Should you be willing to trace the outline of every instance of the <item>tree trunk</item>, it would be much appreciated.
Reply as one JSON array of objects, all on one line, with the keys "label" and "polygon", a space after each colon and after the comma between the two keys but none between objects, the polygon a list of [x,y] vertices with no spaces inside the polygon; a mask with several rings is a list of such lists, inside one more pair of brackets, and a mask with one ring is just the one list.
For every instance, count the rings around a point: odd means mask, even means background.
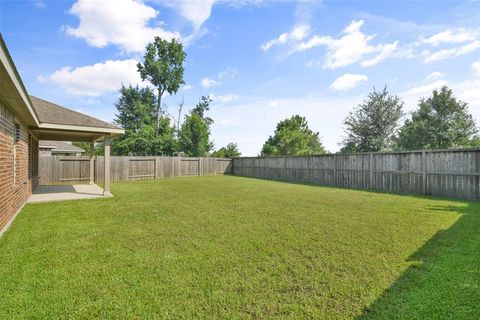
[{"label": "tree trunk", "polygon": [[180,130],[180,127],[181,115],[183,107],[183,101],[182,99],[182,103],[179,107],[178,115],[177,126],[177,134]]},{"label": "tree trunk", "polygon": [[161,101],[163,92],[159,87],[158,92],[157,106],[156,123],[156,135],[158,138],[159,134],[159,125],[160,119],[161,105]]}]

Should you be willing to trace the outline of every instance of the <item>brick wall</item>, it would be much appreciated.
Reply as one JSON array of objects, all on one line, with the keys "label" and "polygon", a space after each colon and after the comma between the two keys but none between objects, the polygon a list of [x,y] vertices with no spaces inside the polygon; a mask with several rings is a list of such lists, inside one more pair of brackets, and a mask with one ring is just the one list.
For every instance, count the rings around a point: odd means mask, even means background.
[{"label": "brick wall", "polygon": [[[38,163],[38,151],[34,150],[34,146],[38,146],[38,141],[28,129],[2,101],[0,101],[0,231],[29,197],[38,180],[37,170],[32,170]],[[17,123],[19,131],[17,136],[15,126]]]}]

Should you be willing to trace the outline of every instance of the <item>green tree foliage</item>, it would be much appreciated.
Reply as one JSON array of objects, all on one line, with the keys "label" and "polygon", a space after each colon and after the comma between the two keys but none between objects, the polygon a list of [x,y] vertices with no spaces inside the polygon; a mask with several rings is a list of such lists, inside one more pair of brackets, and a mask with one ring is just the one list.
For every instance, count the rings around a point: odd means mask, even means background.
[{"label": "green tree foliage", "polygon": [[212,155],[213,157],[224,158],[235,158],[240,156],[241,154],[236,143],[230,143],[225,147],[223,147],[213,152]]},{"label": "green tree foliage", "polygon": [[115,122],[127,131],[137,132],[146,126],[151,125],[155,123],[155,114],[156,110],[155,103],[155,96],[151,89],[147,87],[142,89],[138,85],[134,87],[130,85],[127,86],[123,85],[119,91],[120,96],[115,104],[117,111]]},{"label": "green tree foliage", "polygon": [[212,119],[205,116],[205,112],[208,111],[211,100],[210,97],[202,96],[199,103],[191,111],[185,118],[179,132],[179,150],[183,152],[188,156],[205,156],[213,149],[213,144],[210,140],[211,131],[210,127],[213,123]]},{"label": "green tree foliage", "polygon": [[318,132],[314,132],[308,128],[308,123],[305,118],[298,115],[295,115],[278,123],[273,136],[270,136],[264,144],[261,151],[261,156],[286,155],[302,155],[321,154],[326,152],[320,140]]},{"label": "green tree foliage", "polygon": [[398,96],[389,95],[386,87],[380,91],[373,90],[368,96],[363,103],[359,104],[355,109],[348,114],[344,121],[346,136],[342,143],[343,147],[340,152],[373,152],[393,149],[395,145],[395,139],[399,126],[399,122],[403,116],[403,103]]},{"label": "green tree foliage", "polygon": [[[173,154],[176,150],[177,145],[174,135],[174,129],[170,122],[170,118],[160,117],[158,126],[159,130],[156,130],[156,117],[155,94],[148,88],[144,88],[134,87],[130,86],[122,86],[120,90],[120,96],[118,100],[115,104],[117,111],[115,122],[125,129],[125,134],[114,139],[112,146],[112,153],[118,155],[138,155]],[[160,131],[160,135],[156,134]]]},{"label": "green tree foliage", "polygon": [[143,64],[138,63],[137,67],[142,79],[148,81],[157,88],[156,124],[157,135],[161,134],[160,130],[161,104],[163,94],[166,92],[173,94],[177,92],[181,84],[184,84],[183,78],[184,74],[184,62],[186,58],[186,54],[181,43],[174,39],[170,41],[164,40],[159,37],[155,37],[154,42],[147,45]]},{"label": "green tree foliage", "polygon": [[398,147],[402,149],[438,149],[480,146],[480,138],[478,134],[478,129],[472,116],[469,112],[467,103],[457,100],[453,94],[452,90],[445,86],[438,90],[433,90],[432,94],[428,99],[423,98],[420,100],[418,109],[412,113],[411,119],[408,119],[400,130],[398,140]]}]

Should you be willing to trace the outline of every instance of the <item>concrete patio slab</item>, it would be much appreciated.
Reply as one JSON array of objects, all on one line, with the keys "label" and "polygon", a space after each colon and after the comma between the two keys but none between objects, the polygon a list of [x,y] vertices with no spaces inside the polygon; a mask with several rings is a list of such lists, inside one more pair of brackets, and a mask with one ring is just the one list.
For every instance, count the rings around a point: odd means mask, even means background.
[{"label": "concrete patio slab", "polygon": [[81,185],[75,185],[53,186],[39,186],[33,191],[32,195],[28,199],[27,203],[33,203],[44,202],[59,201],[74,200],[87,199],[109,197],[113,195],[104,195],[104,190],[95,184],[90,185],[88,184],[83,184]]}]

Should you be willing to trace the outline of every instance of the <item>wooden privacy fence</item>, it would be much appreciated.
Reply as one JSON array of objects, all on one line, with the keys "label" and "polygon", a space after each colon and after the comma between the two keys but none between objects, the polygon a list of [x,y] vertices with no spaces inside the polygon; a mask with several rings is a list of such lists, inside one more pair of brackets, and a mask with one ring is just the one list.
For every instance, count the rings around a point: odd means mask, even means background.
[{"label": "wooden privacy fence", "polygon": [[342,154],[334,154],[307,156],[269,157],[246,157],[233,159],[233,173],[236,175],[291,182],[379,190],[383,191],[477,200],[480,199],[480,149],[463,149],[461,150],[438,150],[402,152]]},{"label": "wooden privacy fence", "polygon": [[[203,157],[164,157],[152,156],[150,157],[111,157],[110,176],[111,182],[131,180],[152,179],[165,178],[183,176],[198,176],[232,173],[232,159]],[[39,156],[39,184],[44,185],[88,183],[90,174],[89,157],[47,156]],[[104,156],[99,156],[95,158],[95,181],[102,182],[104,175]]]}]

